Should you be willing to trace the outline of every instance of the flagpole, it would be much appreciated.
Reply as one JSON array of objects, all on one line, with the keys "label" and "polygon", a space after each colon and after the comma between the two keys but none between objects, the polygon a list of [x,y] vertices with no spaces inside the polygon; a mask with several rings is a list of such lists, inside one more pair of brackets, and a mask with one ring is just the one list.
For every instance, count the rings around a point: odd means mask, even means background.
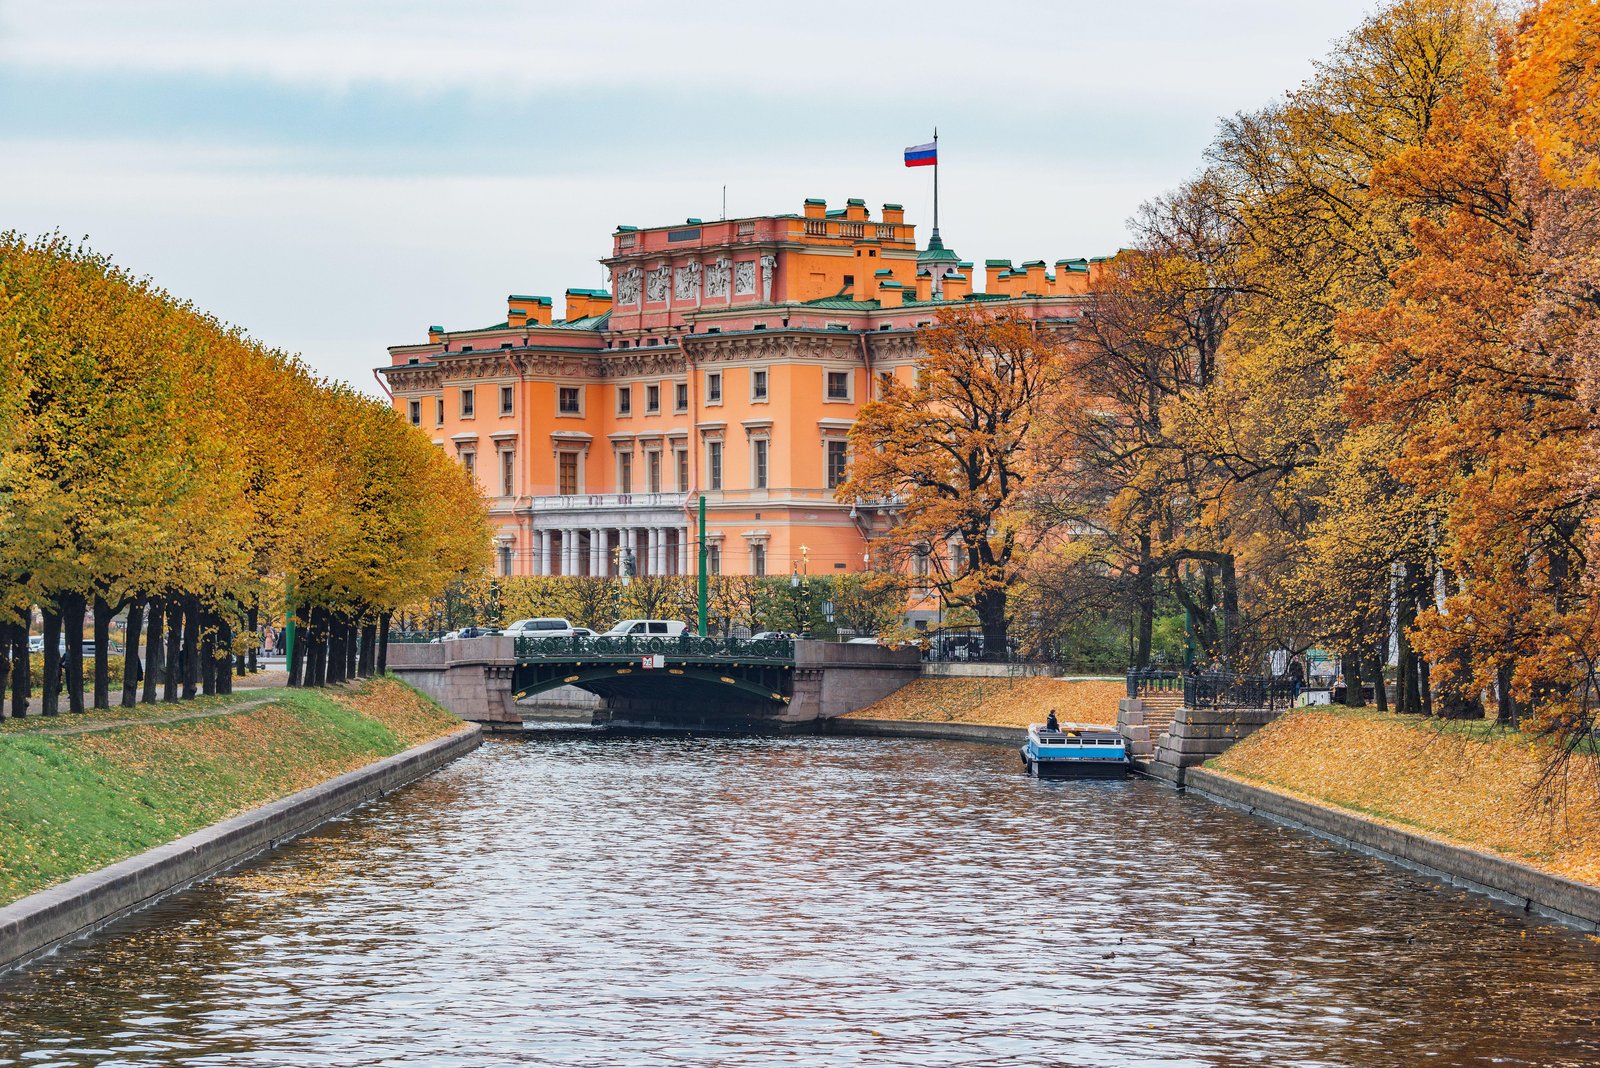
[{"label": "flagpole", "polygon": [[938,137],[937,129],[935,126],[934,135],[934,190],[933,213],[933,236],[937,236],[939,228],[938,213],[938,175],[939,163],[937,147]]}]

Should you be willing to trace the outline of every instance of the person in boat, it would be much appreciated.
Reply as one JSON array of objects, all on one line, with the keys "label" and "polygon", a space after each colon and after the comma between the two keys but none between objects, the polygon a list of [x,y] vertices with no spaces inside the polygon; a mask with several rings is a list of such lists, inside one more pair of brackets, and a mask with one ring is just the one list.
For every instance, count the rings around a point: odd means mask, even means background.
[{"label": "person in boat", "polygon": [[1046,720],[1045,727],[1046,731],[1060,731],[1059,722],[1055,710],[1051,709]]}]

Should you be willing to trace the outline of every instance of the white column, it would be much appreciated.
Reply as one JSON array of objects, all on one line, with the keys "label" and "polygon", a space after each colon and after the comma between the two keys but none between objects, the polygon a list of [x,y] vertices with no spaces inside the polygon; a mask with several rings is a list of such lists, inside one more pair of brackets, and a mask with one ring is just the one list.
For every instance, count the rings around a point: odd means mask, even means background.
[{"label": "white column", "polygon": [[652,575],[658,575],[662,573],[661,560],[661,528],[647,528],[650,571]]},{"label": "white column", "polygon": [[565,576],[571,575],[575,572],[576,548],[576,531],[570,528],[564,528],[561,532],[561,573]]},{"label": "white column", "polygon": [[690,562],[690,549],[692,536],[689,528],[679,528],[679,575],[688,575],[692,573]]},{"label": "white column", "polygon": [[605,574],[605,544],[604,531],[599,528],[590,528],[590,575],[595,576],[601,576]]},{"label": "white column", "polygon": [[541,530],[533,533],[536,550],[535,563],[535,574],[543,576],[550,574],[550,539],[549,532]]},{"label": "white column", "polygon": [[638,529],[629,527],[623,533],[624,541],[633,562],[635,576],[640,575],[645,562],[642,557],[642,551]]}]

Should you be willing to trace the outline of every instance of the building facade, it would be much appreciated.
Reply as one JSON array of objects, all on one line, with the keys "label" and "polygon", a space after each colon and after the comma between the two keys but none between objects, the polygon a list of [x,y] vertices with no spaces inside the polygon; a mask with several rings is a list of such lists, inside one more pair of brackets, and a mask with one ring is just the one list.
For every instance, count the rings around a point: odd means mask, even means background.
[{"label": "building facade", "polygon": [[430,327],[426,343],[392,346],[383,372],[398,410],[474,473],[488,500],[497,532],[497,571],[507,575],[693,574],[698,498],[706,497],[709,569],[724,574],[828,574],[872,568],[872,535],[893,519],[883,503],[834,499],[851,461],[847,431],[884,376],[913,376],[919,333],[942,307],[980,300],[1043,323],[1070,321],[1080,313],[1100,261],[1076,260],[984,263],[985,290],[973,292],[973,265],[944,247],[936,231],[923,249],[899,205],[885,204],[875,220],[861,199],[837,211],[808,199],[801,213],[644,228],[618,226],[607,258],[613,290],[568,289],[563,318],[555,320],[550,296],[510,295],[504,322],[469,331]]}]

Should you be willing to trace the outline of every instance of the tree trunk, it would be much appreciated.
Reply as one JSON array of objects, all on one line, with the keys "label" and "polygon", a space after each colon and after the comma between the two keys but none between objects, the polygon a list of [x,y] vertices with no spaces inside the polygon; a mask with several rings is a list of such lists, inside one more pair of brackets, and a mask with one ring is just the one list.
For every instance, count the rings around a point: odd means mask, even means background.
[{"label": "tree trunk", "polygon": [[[300,687],[306,684],[304,673],[306,660],[306,637],[303,627],[297,629],[292,649],[287,647],[288,660],[285,667],[288,673],[288,685],[292,687]],[[287,627],[287,618],[284,625]]]},{"label": "tree trunk", "polygon": [[0,701],[3,701],[9,689],[16,639],[17,624],[0,621]]},{"label": "tree trunk", "polygon": [[381,675],[387,674],[387,645],[392,613],[386,611],[380,617],[377,637],[376,658],[376,674]]},{"label": "tree trunk", "polygon": [[247,655],[248,663],[241,659],[241,675],[247,667],[249,673],[254,674],[260,670],[258,660],[258,650],[260,646],[261,631],[259,625],[259,606],[253,602],[248,610],[246,623],[250,636],[250,645]]},{"label": "tree trunk", "polygon": [[1235,560],[1233,554],[1222,554],[1221,567],[1222,601],[1222,645],[1224,662],[1233,670],[1238,671],[1243,666],[1237,663],[1239,651],[1242,645],[1242,637],[1240,633],[1238,591]]},{"label": "tree trunk", "polygon": [[196,696],[200,665],[200,606],[198,596],[191,594],[185,600],[183,639],[185,655],[182,665],[182,696],[184,700],[192,700]]},{"label": "tree trunk", "polygon": [[1359,645],[1341,653],[1341,660],[1345,685],[1344,703],[1346,707],[1355,708],[1362,707],[1364,703],[1362,689],[1362,658]]},{"label": "tree trunk", "polygon": [[1514,665],[1506,662],[1497,666],[1496,677],[1497,703],[1497,723],[1513,728],[1518,727],[1519,713],[1511,689]]},{"label": "tree trunk", "polygon": [[169,597],[167,603],[167,632],[163,684],[163,701],[174,702],[178,700],[181,677],[183,628],[185,612],[183,598],[174,592]]},{"label": "tree trunk", "polygon": [[199,645],[198,668],[200,692],[206,696],[215,696],[218,692],[217,681],[216,638],[217,632],[215,615],[206,609],[199,613],[199,628],[198,637]]},{"label": "tree trunk", "polygon": [[233,635],[228,615],[225,610],[216,617],[217,627],[215,645],[218,656],[215,668],[215,682],[218,692],[225,695],[233,693],[233,670],[234,656],[232,648]]},{"label": "tree trunk", "polygon": [[140,643],[144,612],[144,605],[142,599],[134,598],[128,606],[125,642],[125,661],[122,685],[121,707],[131,708],[136,705],[138,697],[138,685],[141,672]]},{"label": "tree trunk", "polygon": [[1137,614],[1137,629],[1134,667],[1142,669],[1149,667],[1152,653],[1155,606],[1155,577],[1151,551],[1151,537],[1148,532],[1141,532],[1138,537],[1139,557],[1135,591]]},{"label": "tree trunk", "polygon": [[974,597],[973,606],[979,618],[983,632],[984,642],[982,658],[988,660],[1005,660],[1007,652],[1007,592],[1003,589],[985,589]]},{"label": "tree trunk", "polygon": [[369,622],[364,626],[362,634],[362,665],[361,676],[370,677],[376,673],[376,651],[378,628],[377,622]]},{"label": "tree trunk", "polygon": [[147,704],[157,701],[159,681],[164,671],[165,637],[164,633],[165,605],[161,596],[151,596],[148,601],[148,616],[146,645],[147,651],[143,666],[143,701]]},{"label": "tree trunk", "polygon": [[360,639],[361,630],[352,617],[346,624],[346,666],[345,677],[347,681],[360,677],[361,653]]},{"label": "tree trunk", "polygon": [[31,626],[31,608],[25,615],[27,621],[16,627],[12,658],[12,717],[21,718],[27,715],[31,691],[31,656],[28,646],[28,639]]},{"label": "tree trunk", "polygon": [[1385,673],[1387,646],[1387,634],[1379,642],[1378,648],[1371,660],[1371,666],[1373,670],[1372,679],[1374,686],[1375,703],[1378,711],[1386,713],[1389,709]]},{"label": "tree trunk", "polygon": [[62,634],[62,623],[59,609],[46,608],[44,612],[43,639],[44,643],[43,656],[44,669],[41,704],[42,714],[46,716],[59,715],[59,701],[61,666],[60,646]]},{"label": "tree trunk", "polygon": [[93,629],[95,645],[93,680],[93,706],[97,709],[110,708],[108,659],[109,631],[111,618],[114,613],[111,605],[98,593],[93,601]]},{"label": "tree trunk", "polygon": [[83,662],[83,630],[87,600],[82,594],[72,593],[63,597],[63,632],[65,640],[65,678],[69,711],[80,714],[85,712]]}]

